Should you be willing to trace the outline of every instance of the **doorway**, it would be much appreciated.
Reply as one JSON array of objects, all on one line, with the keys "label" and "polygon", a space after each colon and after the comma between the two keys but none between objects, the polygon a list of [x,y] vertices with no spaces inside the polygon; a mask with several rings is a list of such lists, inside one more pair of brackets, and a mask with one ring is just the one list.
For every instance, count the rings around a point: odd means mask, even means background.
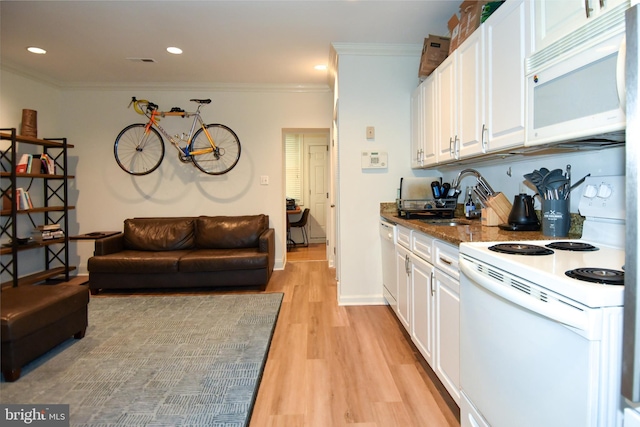
[{"label": "doorway", "polygon": [[[330,134],[329,129],[283,129],[283,135],[285,154],[285,197],[294,199],[303,212],[306,208],[310,209],[306,230],[308,238],[310,244],[326,244],[326,239],[329,186],[328,172],[329,168],[329,142]],[[294,229],[291,236],[296,243],[302,241],[302,234],[300,230]],[[299,217],[291,216],[290,221],[296,221]]]}]

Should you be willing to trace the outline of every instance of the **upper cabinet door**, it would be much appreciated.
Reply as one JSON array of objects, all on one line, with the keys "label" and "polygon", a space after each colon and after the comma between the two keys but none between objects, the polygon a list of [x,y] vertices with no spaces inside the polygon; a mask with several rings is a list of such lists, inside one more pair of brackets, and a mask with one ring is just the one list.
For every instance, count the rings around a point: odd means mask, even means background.
[{"label": "upper cabinet door", "polygon": [[534,51],[538,51],[550,45],[554,42],[575,31],[594,17],[606,12],[614,7],[624,3],[629,3],[629,0],[534,0],[534,14],[535,28]]},{"label": "upper cabinet door", "polygon": [[[486,47],[485,63],[486,67],[486,101],[484,143],[486,152],[495,152],[509,147],[522,146],[524,142],[525,116],[525,60],[531,52],[530,9],[531,5],[529,1],[521,0],[505,1],[484,24]],[[556,0],[551,3],[564,3]]]},{"label": "upper cabinet door", "polygon": [[438,161],[437,156],[437,129],[439,117],[439,113],[436,104],[436,73],[434,72],[422,83],[423,119],[423,166],[427,167],[435,165]]},{"label": "upper cabinet door", "polygon": [[484,97],[485,93],[484,50],[484,33],[480,28],[466,39],[458,49],[457,64],[458,81],[457,122],[458,143],[456,148],[458,158],[463,158],[483,153],[482,133],[485,117],[485,102]]},{"label": "upper cabinet door", "polygon": [[457,129],[457,98],[456,61],[458,49],[451,53],[439,66],[436,70],[438,83],[437,88],[436,103],[438,107],[440,116],[437,134],[437,155],[439,164],[451,161],[456,158],[456,145],[458,140]]},{"label": "upper cabinet door", "polygon": [[588,9],[590,14],[594,13],[592,6],[588,4],[598,1],[596,0],[565,0],[560,1],[556,0],[535,0],[535,50],[538,51],[548,46],[565,35],[570,33],[584,24],[587,20]]},{"label": "upper cabinet door", "polygon": [[422,132],[423,126],[423,113],[422,90],[423,83],[415,88],[411,95],[411,168],[421,168],[423,165],[423,136]]}]

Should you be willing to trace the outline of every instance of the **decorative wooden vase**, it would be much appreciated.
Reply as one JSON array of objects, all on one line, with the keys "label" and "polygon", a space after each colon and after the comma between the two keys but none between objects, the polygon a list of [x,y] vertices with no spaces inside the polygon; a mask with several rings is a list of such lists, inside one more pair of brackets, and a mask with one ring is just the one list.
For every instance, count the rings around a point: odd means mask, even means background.
[{"label": "decorative wooden vase", "polygon": [[30,137],[37,138],[37,111],[26,109],[22,109],[22,118],[21,135]]}]

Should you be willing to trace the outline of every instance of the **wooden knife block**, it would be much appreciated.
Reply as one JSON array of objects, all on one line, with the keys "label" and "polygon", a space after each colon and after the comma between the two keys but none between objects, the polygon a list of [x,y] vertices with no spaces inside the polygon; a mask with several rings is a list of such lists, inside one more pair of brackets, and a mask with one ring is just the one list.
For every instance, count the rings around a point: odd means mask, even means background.
[{"label": "wooden knife block", "polygon": [[485,226],[497,226],[501,224],[507,224],[509,215],[512,209],[512,205],[503,193],[496,193],[488,199],[486,208],[482,209],[481,223]]}]

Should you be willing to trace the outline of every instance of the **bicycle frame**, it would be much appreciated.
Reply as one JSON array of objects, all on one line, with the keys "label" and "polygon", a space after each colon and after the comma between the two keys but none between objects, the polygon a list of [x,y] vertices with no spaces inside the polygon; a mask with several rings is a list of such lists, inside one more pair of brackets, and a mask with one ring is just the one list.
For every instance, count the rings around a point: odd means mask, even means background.
[{"label": "bicycle frame", "polygon": [[[170,141],[180,154],[187,157],[209,153],[213,152],[216,148],[215,142],[208,131],[200,115],[200,111],[201,105],[198,105],[197,110],[193,112],[176,111],[172,112],[162,112],[154,109],[151,114],[145,128],[145,133],[148,133],[150,128],[153,126]],[[159,124],[157,117],[169,117],[171,116],[187,118],[194,116],[194,118],[186,141],[178,135],[174,138]],[[210,148],[206,148],[193,151],[188,151],[191,144],[193,135],[195,134],[196,124],[200,126],[207,138],[211,146]],[[185,148],[180,147],[180,142],[186,142]]]}]

